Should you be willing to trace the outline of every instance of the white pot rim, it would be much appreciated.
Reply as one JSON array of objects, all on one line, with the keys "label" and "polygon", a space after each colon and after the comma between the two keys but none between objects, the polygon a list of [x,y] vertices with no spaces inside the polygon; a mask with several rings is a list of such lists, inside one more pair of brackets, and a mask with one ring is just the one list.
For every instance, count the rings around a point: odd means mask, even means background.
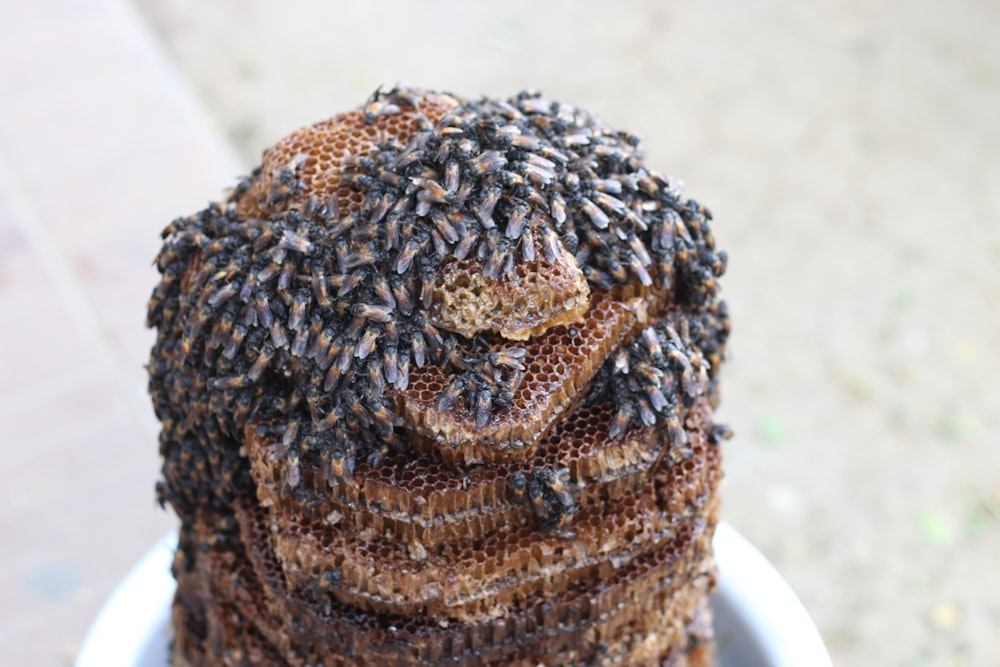
[{"label": "white pot rim", "polygon": [[[721,667],[831,667],[832,663],[818,631],[802,604],[782,577],[758,550],[724,521],[717,527],[713,542],[719,574],[718,589],[713,599]],[[176,533],[171,533],[159,541],[132,569],[117,587],[97,616],[77,656],[75,667],[163,667],[151,661],[150,655],[163,655],[170,636],[170,611],[175,585],[170,569],[177,540]]]}]

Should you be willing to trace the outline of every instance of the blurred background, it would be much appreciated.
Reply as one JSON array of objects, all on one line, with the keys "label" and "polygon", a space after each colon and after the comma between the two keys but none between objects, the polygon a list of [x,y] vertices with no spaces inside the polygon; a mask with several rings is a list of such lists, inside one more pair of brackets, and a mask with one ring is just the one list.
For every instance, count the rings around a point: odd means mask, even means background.
[{"label": "blurred background", "polygon": [[174,521],[153,504],[157,428],[146,398],[143,365],[152,338],[143,325],[159,231],[174,217],[199,209],[258,161],[262,150],[293,129],[361,104],[376,87],[401,82],[473,95],[507,96],[528,87],[595,112],[609,123],[639,135],[652,167],[685,180],[688,192],[713,208],[715,237],[732,258],[722,286],[735,325],[724,373],[722,417],[737,433],[727,444],[723,515],[773,561],[810,609],[837,664],[978,666],[1000,664],[1000,225],[1000,5],[986,0],[785,3],[775,0],[732,2],[379,2],[197,0],[0,0],[0,514],[0,652],[6,665],[69,666],[95,612],[127,569]]}]

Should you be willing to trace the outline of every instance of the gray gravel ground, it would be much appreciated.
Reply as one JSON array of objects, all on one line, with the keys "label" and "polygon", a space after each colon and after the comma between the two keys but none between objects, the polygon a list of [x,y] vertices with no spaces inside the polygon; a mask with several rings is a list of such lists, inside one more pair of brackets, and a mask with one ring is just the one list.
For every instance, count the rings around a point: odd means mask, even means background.
[{"label": "gray gravel ground", "polygon": [[687,182],[689,192],[713,208],[716,236],[732,257],[723,288],[736,324],[724,384],[724,415],[738,435],[728,445],[724,516],[763,550],[801,594],[839,665],[1000,665],[1000,391],[995,380],[1000,362],[1000,6],[991,2],[864,1],[797,3],[761,0],[736,3],[428,2],[333,3],[317,0],[277,3],[264,0],[136,0],[249,166],[270,143],[297,127],[359,104],[379,85],[405,82],[467,94],[509,95],[527,86],[598,112],[606,121],[640,135],[652,165]]}]

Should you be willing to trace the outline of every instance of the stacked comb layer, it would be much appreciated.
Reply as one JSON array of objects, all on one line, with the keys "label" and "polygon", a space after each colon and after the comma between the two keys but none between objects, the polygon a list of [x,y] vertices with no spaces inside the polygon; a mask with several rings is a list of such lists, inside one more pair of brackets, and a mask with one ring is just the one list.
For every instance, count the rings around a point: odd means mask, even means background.
[{"label": "stacked comb layer", "polygon": [[174,665],[709,665],[713,657],[708,597],[715,582],[710,542],[718,515],[719,440],[728,434],[712,416],[729,321],[715,284],[726,265],[708,228],[709,212],[643,163],[635,137],[609,128],[586,112],[525,92],[507,100],[470,100],[418,90],[396,89],[375,94],[364,107],[297,131],[265,153],[263,164],[233,190],[226,201],[169,225],[157,263],[163,278],[150,299],[149,322],[159,334],[149,364],[151,397],[162,427],[163,480],[157,491],[183,521],[176,560]]}]

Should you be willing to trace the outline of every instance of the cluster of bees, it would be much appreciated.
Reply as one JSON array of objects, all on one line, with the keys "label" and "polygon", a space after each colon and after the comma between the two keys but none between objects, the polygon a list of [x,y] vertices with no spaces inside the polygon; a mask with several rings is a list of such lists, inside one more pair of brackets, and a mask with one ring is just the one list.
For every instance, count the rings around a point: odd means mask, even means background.
[{"label": "cluster of bees", "polygon": [[[222,502],[247,473],[238,453],[242,430],[251,422],[283,431],[273,456],[288,459],[287,487],[296,490],[300,461],[313,460],[329,477],[349,478],[359,457],[376,464],[388,453],[407,447],[389,394],[407,389],[412,368],[442,363],[455,378],[438,399],[441,410],[463,400],[482,426],[495,411],[509,409],[521,371],[524,349],[512,346],[497,352],[490,333],[469,339],[436,327],[428,313],[439,267],[451,259],[479,261],[485,276],[502,281],[539,254],[555,262],[559,244],[576,260],[590,284],[603,289],[634,283],[672,291],[676,305],[704,319],[700,336],[670,323],[657,324],[608,361],[598,384],[619,409],[611,433],[618,436],[629,426],[667,420],[674,432],[679,430],[672,382],[691,400],[710,382],[717,364],[711,357],[728,335],[728,321],[716,298],[716,279],[725,269],[726,253],[717,252],[707,224],[712,215],[696,201],[684,199],[677,185],[643,165],[635,136],[610,129],[588,113],[565,104],[547,102],[537,92],[525,92],[506,100],[463,101],[437,122],[426,121],[408,144],[386,139],[375,152],[343,159],[341,183],[365,195],[362,207],[343,211],[337,196],[322,200],[310,194],[300,175],[305,156],[291,160],[269,186],[260,217],[240,216],[239,204],[259,190],[260,170],[241,182],[226,201],[168,225],[156,264],[163,277],[150,299],[148,322],[158,333],[149,364],[151,396],[163,427],[161,439],[165,479],[159,495],[185,518],[202,502]],[[534,485],[541,524],[556,526],[566,499],[555,475],[525,482],[526,494]],[[377,91],[365,108],[366,122],[416,108],[420,101],[408,90]],[[700,345],[692,355],[688,337]]]},{"label": "cluster of bees", "polygon": [[175,658],[193,664],[526,664],[638,664],[694,653],[709,642],[706,600],[712,586],[711,533],[716,519],[720,440],[729,435],[711,416],[730,318],[716,288],[727,258],[715,249],[708,209],[682,195],[679,185],[645,167],[635,136],[611,129],[586,112],[527,91],[505,100],[472,100],[407,89],[376,91],[364,107],[294,133],[265,154],[262,165],[234,188],[226,200],[168,225],[156,263],[162,277],[149,302],[148,321],[157,334],[149,365],[151,398],[162,425],[163,478],[157,492],[182,518],[178,555]]}]

